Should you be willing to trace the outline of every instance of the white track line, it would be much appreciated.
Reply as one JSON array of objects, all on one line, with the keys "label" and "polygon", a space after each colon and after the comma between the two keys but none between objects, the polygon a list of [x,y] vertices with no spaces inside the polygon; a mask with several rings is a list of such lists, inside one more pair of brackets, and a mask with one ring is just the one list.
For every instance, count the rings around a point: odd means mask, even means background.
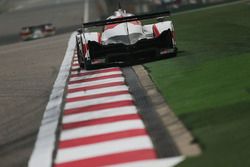
[{"label": "white track line", "polygon": [[63,97],[64,90],[66,85],[66,82],[68,78],[70,69],[75,47],[75,33],[73,33],[70,38],[68,43],[68,47],[58,75],[53,87],[51,95],[45,111],[34,148],[28,164],[29,167],[51,167],[53,159],[52,160],[53,154],[53,152],[55,148],[56,136],[56,130],[58,125],[59,117],[61,113],[61,108]]},{"label": "white track line", "polygon": [[85,0],[84,7],[84,14],[83,12],[84,16],[83,22],[85,22],[85,23],[89,21],[89,8],[90,4],[89,6],[89,0]]},{"label": "white track line", "polygon": [[[79,138],[82,137],[87,137],[91,136],[104,134],[109,133],[117,132],[134,129],[144,129],[145,127],[143,123],[140,119],[136,120],[129,120],[116,122],[103,124],[99,125],[88,126],[84,127],[76,128],[68,130],[63,130],[61,133],[60,139],[61,141]],[[98,132],[97,130],[98,128]]]},{"label": "white track line", "polygon": [[95,119],[105,118],[107,117],[118,116],[130,114],[136,114],[137,112],[137,110],[135,106],[130,106],[128,107],[121,107],[113,108],[102,110],[100,110],[92,112],[86,112],[78,114],[66,115],[63,116],[63,124],[68,123],[83,121],[85,121]]},{"label": "white track line", "polygon": [[86,159],[88,158],[101,156],[111,154],[124,152],[129,151],[144,149],[152,149],[153,147],[152,143],[147,135],[136,137],[131,137],[122,139],[114,140],[98,143],[75,147],[63,149],[59,149],[58,152],[57,157],[55,161],[57,163],[63,163],[82,159]]}]

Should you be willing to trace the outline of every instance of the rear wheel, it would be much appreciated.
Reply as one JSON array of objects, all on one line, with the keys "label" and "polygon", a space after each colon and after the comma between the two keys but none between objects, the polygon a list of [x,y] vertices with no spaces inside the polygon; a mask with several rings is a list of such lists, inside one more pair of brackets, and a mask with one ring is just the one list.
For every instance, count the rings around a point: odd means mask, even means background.
[{"label": "rear wheel", "polygon": [[84,63],[82,59],[82,56],[78,54],[77,57],[78,57],[78,61],[80,68],[84,68]]},{"label": "rear wheel", "polygon": [[76,43],[77,55],[79,66],[82,68],[84,68],[84,63],[82,50],[80,49],[79,44],[76,38]]},{"label": "rear wheel", "polygon": [[93,65],[91,64],[91,60],[87,60],[86,57],[84,62],[85,66],[85,69],[88,70],[92,70],[93,69]]},{"label": "rear wheel", "polygon": [[174,52],[170,54],[172,55],[169,57],[176,57],[177,55],[178,50],[177,47],[174,47]]}]

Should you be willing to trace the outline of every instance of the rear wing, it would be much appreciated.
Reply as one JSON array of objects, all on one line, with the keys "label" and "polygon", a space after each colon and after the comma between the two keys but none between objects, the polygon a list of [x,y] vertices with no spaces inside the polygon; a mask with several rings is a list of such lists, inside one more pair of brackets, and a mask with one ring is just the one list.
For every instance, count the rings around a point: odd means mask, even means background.
[{"label": "rear wing", "polygon": [[163,12],[153,13],[147,14],[132,16],[130,16],[121,18],[109,19],[101,21],[97,21],[93,22],[83,23],[83,28],[95,27],[99,26],[103,26],[112,24],[116,24],[121,23],[135,21],[140,20],[151,19],[159,17],[163,17],[170,16],[170,12],[168,11]]}]

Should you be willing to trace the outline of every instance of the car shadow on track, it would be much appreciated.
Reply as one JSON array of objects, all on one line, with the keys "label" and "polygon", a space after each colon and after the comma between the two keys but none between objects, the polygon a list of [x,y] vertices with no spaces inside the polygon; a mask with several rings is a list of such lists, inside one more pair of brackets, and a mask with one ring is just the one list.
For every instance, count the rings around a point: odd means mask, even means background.
[{"label": "car shadow on track", "polygon": [[104,68],[117,67],[121,67],[121,68],[137,65],[141,65],[147,63],[154,62],[167,59],[172,59],[176,57],[176,55],[170,55],[163,57],[164,56],[158,57],[153,57],[147,58],[136,60],[131,60],[129,61],[116,63],[102,64],[93,65],[91,68],[91,70],[95,70]]}]

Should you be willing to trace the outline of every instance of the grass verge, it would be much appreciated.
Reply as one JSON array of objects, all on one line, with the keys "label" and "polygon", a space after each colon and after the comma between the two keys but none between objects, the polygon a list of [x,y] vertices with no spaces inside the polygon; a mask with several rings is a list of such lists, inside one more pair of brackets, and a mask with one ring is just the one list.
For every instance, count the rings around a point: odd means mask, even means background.
[{"label": "grass verge", "polygon": [[176,58],[145,64],[153,80],[170,106],[174,111],[192,132],[202,146],[203,152],[201,156],[188,159],[178,166],[183,167],[219,167],[223,166],[232,167],[238,166],[245,167],[250,166],[250,160],[248,157],[250,154],[250,64],[250,6],[246,2],[234,5],[211,9],[187,14],[177,15],[173,17],[176,28],[178,47],[181,52]]}]

